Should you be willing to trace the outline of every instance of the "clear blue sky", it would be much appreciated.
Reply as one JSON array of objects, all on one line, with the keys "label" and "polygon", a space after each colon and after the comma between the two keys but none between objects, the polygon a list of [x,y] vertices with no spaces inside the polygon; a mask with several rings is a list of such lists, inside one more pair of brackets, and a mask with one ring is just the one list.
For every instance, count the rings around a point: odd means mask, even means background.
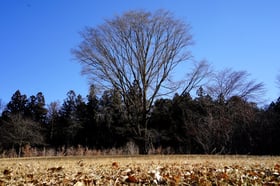
[{"label": "clear blue sky", "polygon": [[198,0],[0,0],[0,98],[5,104],[9,101],[13,93],[18,89],[27,96],[36,95],[39,91],[43,92],[47,103],[58,100],[62,102],[69,90],[73,90],[84,97],[88,94],[88,83],[86,77],[80,75],[81,66],[73,60],[70,50],[79,44],[81,39],[78,33],[86,26],[95,26],[101,23],[107,18],[111,18],[128,10],[139,9],[152,11],[160,8],[172,11],[177,18],[184,20],[192,26],[192,33],[195,45],[190,48],[194,57],[198,60],[206,59],[218,70],[229,67],[235,70],[245,70],[251,74],[251,78],[264,83],[268,92],[264,96],[268,103],[277,99],[280,95],[280,90],[276,84],[276,77],[280,72],[280,1],[276,0],[263,1],[247,0],[218,1]]}]

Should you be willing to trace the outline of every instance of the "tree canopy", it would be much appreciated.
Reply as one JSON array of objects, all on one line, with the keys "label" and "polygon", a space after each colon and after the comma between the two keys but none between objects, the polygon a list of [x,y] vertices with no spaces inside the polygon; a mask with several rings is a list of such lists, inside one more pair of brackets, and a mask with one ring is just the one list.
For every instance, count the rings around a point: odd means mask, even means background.
[{"label": "tree canopy", "polygon": [[171,74],[177,65],[187,61],[190,57],[189,47],[192,42],[192,38],[190,34],[190,27],[182,21],[174,18],[169,11],[159,10],[153,13],[142,11],[130,11],[125,13],[110,20],[106,20],[105,23],[96,27],[87,27],[81,34],[83,41],[73,52],[76,58],[83,65],[83,73],[88,75],[94,83],[100,87],[113,88],[118,90],[124,101],[128,113],[133,114],[137,114],[139,119],[130,122],[135,124],[133,127],[140,129],[135,135],[146,138],[147,115],[152,107],[153,103],[157,97],[168,94],[176,90],[175,83],[172,81]]}]

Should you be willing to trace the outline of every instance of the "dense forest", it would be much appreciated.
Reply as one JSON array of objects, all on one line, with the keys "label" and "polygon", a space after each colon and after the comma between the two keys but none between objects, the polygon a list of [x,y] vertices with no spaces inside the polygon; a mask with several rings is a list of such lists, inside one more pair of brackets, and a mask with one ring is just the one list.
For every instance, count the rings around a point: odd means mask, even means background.
[{"label": "dense forest", "polygon": [[[137,126],[131,122],[139,117],[136,112],[127,112],[118,90],[106,90],[101,97],[96,97],[94,86],[92,86],[86,98],[76,94],[73,90],[69,91],[66,98],[61,105],[57,102],[53,102],[46,106],[43,93],[39,92],[37,95],[29,97],[18,90],[13,95],[2,113],[0,121],[0,134],[1,154],[14,150],[16,154],[25,155],[22,151],[26,145],[39,151],[44,148],[53,149],[55,154],[62,150],[65,156],[68,148],[76,148],[92,149],[104,151],[110,149],[123,149],[129,144],[135,147],[145,144],[147,153],[205,153],[210,154],[214,153],[227,154],[280,154],[279,138],[280,130],[280,97],[276,102],[272,102],[267,108],[263,109],[237,96],[233,96],[226,100],[222,97],[215,99],[203,93],[203,87],[199,88],[196,97],[192,98],[189,94],[181,95],[175,94],[173,98],[161,98],[156,100],[150,113],[147,128]],[[148,140],[140,138],[136,130],[147,130]],[[140,151],[132,152],[123,151],[120,153],[137,153]]]}]

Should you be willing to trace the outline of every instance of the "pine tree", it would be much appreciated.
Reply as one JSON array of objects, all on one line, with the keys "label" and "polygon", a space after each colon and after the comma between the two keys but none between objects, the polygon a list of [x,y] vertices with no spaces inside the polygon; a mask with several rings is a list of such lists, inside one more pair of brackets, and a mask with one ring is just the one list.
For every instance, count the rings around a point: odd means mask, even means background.
[{"label": "pine tree", "polygon": [[5,117],[10,117],[12,115],[18,115],[23,116],[26,111],[27,107],[28,99],[27,101],[27,96],[23,94],[23,96],[19,90],[17,90],[13,95],[11,98],[11,100],[7,105],[6,109],[4,110],[3,115]]}]

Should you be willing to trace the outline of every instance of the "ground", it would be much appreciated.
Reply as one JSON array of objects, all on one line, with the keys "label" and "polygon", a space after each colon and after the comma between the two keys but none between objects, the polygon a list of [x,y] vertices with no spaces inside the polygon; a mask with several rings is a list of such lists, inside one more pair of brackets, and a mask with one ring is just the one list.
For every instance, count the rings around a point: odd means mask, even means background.
[{"label": "ground", "polygon": [[0,186],[5,185],[73,185],[77,186],[98,185],[276,185],[280,184],[280,157],[272,156],[242,156],[200,155],[152,155],[147,156],[102,156],[80,157],[51,157],[29,158],[5,159],[0,159]]}]

